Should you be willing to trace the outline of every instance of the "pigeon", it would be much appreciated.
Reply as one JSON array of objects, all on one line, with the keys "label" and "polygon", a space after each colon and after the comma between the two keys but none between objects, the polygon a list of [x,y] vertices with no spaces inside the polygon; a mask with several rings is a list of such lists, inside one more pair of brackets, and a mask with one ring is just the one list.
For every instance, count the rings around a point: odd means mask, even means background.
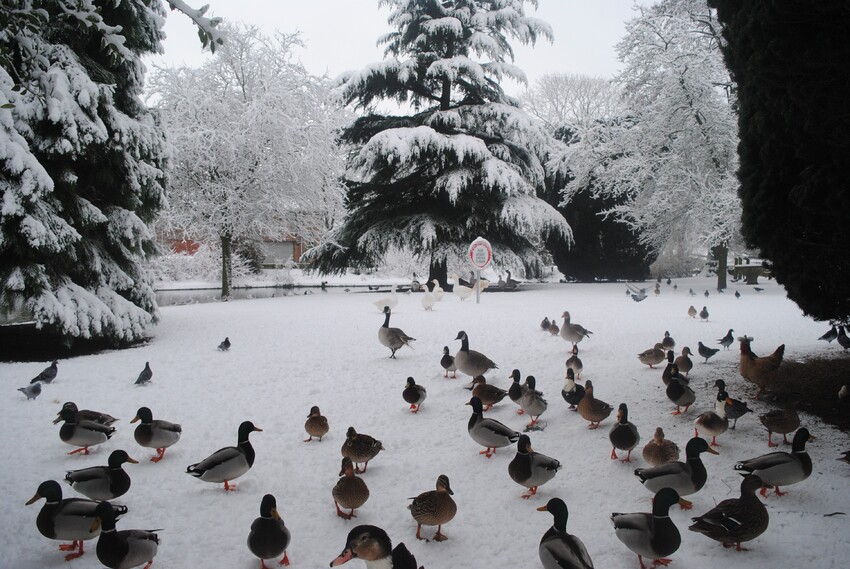
[{"label": "pigeon", "polygon": [[646,288],[638,288],[627,283],[628,291],[631,297],[635,302],[639,302],[647,298]]},{"label": "pigeon", "polygon": [[740,292],[736,290],[734,296],[737,298],[735,299],[739,299],[741,296]]},{"label": "pigeon", "polygon": [[34,400],[40,395],[42,390],[42,386],[41,382],[36,382],[24,387],[18,388],[18,390],[25,394],[28,400]]},{"label": "pigeon", "polygon": [[704,293],[704,295],[707,299],[710,295],[710,294],[708,290],[706,289]]},{"label": "pigeon", "polygon": [[218,346],[218,350],[221,351],[227,351],[229,350],[231,346],[231,342],[229,341],[229,337],[225,337],[225,338]]},{"label": "pigeon", "polygon": [[820,340],[824,340],[830,343],[838,337],[838,332],[837,327],[833,325],[830,330],[829,330],[817,339]]},{"label": "pigeon", "polygon": [[146,362],[145,368],[139,375],[135,383],[137,385],[145,385],[151,381],[152,375],[152,371],[149,365],[149,362]]},{"label": "pigeon", "polygon": [[753,289],[757,292],[762,292],[764,289],[760,287],[753,287]]},{"label": "pigeon", "polygon": [[31,384],[35,384],[37,382],[48,384],[52,382],[56,378],[58,370],[58,362],[54,360],[49,367],[46,368],[30,381]]},{"label": "pigeon", "polygon": [[734,341],[733,333],[734,331],[733,329],[729,329],[726,335],[722,338],[718,340],[718,344],[722,345],[725,349],[729,349],[729,347]]},{"label": "pigeon", "polygon": [[704,321],[707,321],[709,317],[709,313],[706,308],[705,305],[699,313],[700,318]]},{"label": "pigeon", "polygon": [[700,341],[698,344],[698,352],[701,357],[705,358],[705,363],[707,363],[710,358],[720,351],[719,349],[711,348],[707,347]]},{"label": "pigeon", "polygon": [[696,296],[696,294],[691,287],[690,289],[689,287],[689,295],[692,296]]}]

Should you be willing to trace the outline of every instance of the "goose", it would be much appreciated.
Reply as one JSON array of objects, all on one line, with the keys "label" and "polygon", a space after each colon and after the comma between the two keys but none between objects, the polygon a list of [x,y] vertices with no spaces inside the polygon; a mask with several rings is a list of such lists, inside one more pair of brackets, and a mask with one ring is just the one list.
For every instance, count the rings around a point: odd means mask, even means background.
[{"label": "goose", "polygon": [[723,348],[728,350],[734,341],[734,337],[733,335],[734,329],[729,329],[726,335],[722,339],[718,339],[717,343],[723,346]]},{"label": "goose", "polygon": [[477,351],[469,349],[469,342],[467,333],[464,331],[459,331],[455,340],[461,340],[461,348],[455,355],[455,364],[458,370],[467,375],[474,377],[480,375],[485,375],[489,370],[499,368],[493,361],[483,354]]},{"label": "goose", "polygon": [[[733,431],[736,427],[737,419],[741,417],[745,414],[752,411],[745,402],[735,399],[730,397],[725,406],[727,417],[734,422],[729,428]],[[714,386],[719,391],[726,391],[726,386],[724,380],[720,379],[715,381]]]},{"label": "goose", "polygon": [[664,350],[672,350],[676,344],[674,339],[670,335],[669,331],[665,331],[664,336],[661,343]]},{"label": "goose", "polygon": [[763,484],[761,478],[755,475],[746,475],[741,483],[740,490],[741,494],[739,498],[727,499],[722,501],[703,515],[692,518],[693,525],[689,526],[689,530],[702,534],[722,544],[726,548],[735,546],[737,551],[742,551],[741,543],[755,539],[767,529],[769,524],[769,514],[763,503],[755,495]]},{"label": "goose", "polygon": [[698,416],[694,421],[695,431],[695,436],[699,436],[699,430],[701,429],[706,433],[712,435],[712,439],[711,446],[719,446],[716,442],[716,437],[726,432],[728,428],[728,420],[725,409],[727,403],[729,403],[729,398],[727,392],[723,391],[719,391],[716,398],[715,411],[707,411]]},{"label": "goose", "polygon": [[704,363],[707,363],[710,358],[717,354],[721,350],[714,348],[710,348],[706,346],[700,341],[698,343],[698,354],[705,359]]},{"label": "goose", "polygon": [[138,377],[135,382],[135,385],[146,385],[151,382],[152,376],[152,371],[150,367],[149,362],[146,362],[144,369],[140,373]]},{"label": "goose", "polygon": [[362,559],[366,564],[367,569],[419,569],[416,560],[403,543],[399,543],[394,549],[390,539],[386,532],[377,526],[367,525],[360,525],[352,529],[347,536],[344,550],[330,563],[330,567],[336,567],[356,558]]},{"label": "goose", "polygon": [[[710,447],[704,439],[695,437],[688,441],[685,449],[686,457],[686,462],[675,461],[649,468],[639,468],[635,470],[634,474],[648,491],[658,494],[664,488],[672,488],[681,496],[691,495],[699,491],[705,484],[707,480],[707,472],[700,456],[704,451],[716,455],[720,453]],[[687,503],[682,507],[687,510]]]},{"label": "goose", "polygon": [[377,308],[380,312],[385,312],[387,308],[391,309],[396,307],[398,303],[398,297],[396,291],[396,284],[391,284],[391,292],[389,296],[381,298],[372,302]]},{"label": "goose", "polygon": [[[99,502],[80,498],[62,498],[62,490],[60,484],[52,479],[41,483],[32,498],[25,503],[31,505],[44,497],[45,501],[36,519],[36,527],[43,536],[49,539],[63,541],[72,541],[72,544],[61,544],[59,550],[72,552],[65,556],[66,562],[84,555],[84,541],[97,537],[100,532],[91,528]],[[112,505],[115,515],[120,516],[127,512],[127,506]]]},{"label": "goose", "polygon": [[[674,363],[671,370],[670,379],[665,392],[669,400],[674,403],[678,408],[670,414],[677,415],[687,412],[688,408],[695,402],[695,393],[689,385],[689,380],[681,375],[678,370],[678,366]],[[680,409],[684,405],[684,412]]]},{"label": "goose", "polygon": [[89,454],[89,448],[107,441],[115,432],[115,428],[90,421],[80,420],[78,411],[68,407],[64,407],[59,413],[60,419],[64,421],[59,433],[60,439],[70,445],[80,447],[66,454]]},{"label": "goose", "polygon": [[526,379],[525,386],[520,402],[521,407],[524,412],[529,415],[531,421],[526,428],[529,429],[535,428],[538,424],[539,418],[547,409],[547,402],[543,396],[542,392],[536,390],[536,380],[534,376],[529,375]]},{"label": "goose", "polygon": [[507,391],[494,385],[488,384],[484,376],[476,376],[472,381],[471,391],[473,396],[477,397],[481,400],[485,413],[494,405],[502,401],[508,395]]},{"label": "goose", "polygon": [[436,302],[436,297],[428,289],[426,285],[421,285],[420,290],[424,292],[420,301],[421,305],[425,311],[432,311],[433,307]]},{"label": "goose", "polygon": [[454,283],[452,292],[462,301],[466,300],[468,298],[473,294],[474,290],[473,288],[462,285],[456,274],[451,275],[452,279],[454,279]]},{"label": "goose", "polygon": [[640,442],[640,437],[636,426],[628,420],[628,408],[626,403],[621,403],[618,408],[617,421],[612,427],[609,432],[609,439],[612,445],[611,459],[615,460],[618,459],[617,450],[627,451],[627,457],[622,462],[630,462],[630,455],[632,450]]},{"label": "goose", "polygon": [[266,569],[265,560],[277,558],[280,554],[284,554],[278,565],[288,566],[290,562],[286,551],[291,539],[291,535],[282,518],[277,508],[275,497],[271,494],[267,494],[262,497],[260,508],[260,515],[252,522],[247,540],[247,545],[252,554],[260,559],[262,569]]},{"label": "goose", "polygon": [[214,483],[224,483],[224,491],[236,491],[236,485],[229,482],[248,472],[254,463],[255,452],[249,440],[250,433],[263,431],[250,421],[244,421],[238,428],[238,445],[221,448],[203,460],[187,467],[186,472],[203,481]]},{"label": "goose", "polygon": [[450,351],[448,346],[444,346],[443,350],[443,354],[440,361],[441,366],[444,370],[444,377],[448,378],[448,372],[452,372],[452,378],[456,378],[456,372],[457,368],[455,364],[455,360],[454,356],[450,355]]},{"label": "goose", "polygon": [[578,349],[577,344],[574,344],[571,351],[572,353],[571,357],[568,358],[565,363],[566,367],[573,370],[577,378],[580,378],[583,370],[583,363],[578,356]]},{"label": "goose", "polygon": [[792,442],[792,453],[774,452],[736,463],[734,469],[759,476],[762,480],[761,496],[766,496],[767,487],[772,485],[777,496],[782,496],[787,493],[780,490],[780,486],[786,486],[803,481],[812,474],[812,461],[805,449],[806,442],[814,439],[806,428],[800,428],[796,432]]},{"label": "goose", "polygon": [[511,270],[506,270],[507,278],[505,284],[505,288],[510,289],[516,289],[520,282],[512,278]]},{"label": "goose", "polygon": [[409,408],[412,413],[418,413],[423,403],[427,396],[426,388],[416,383],[413,377],[408,377],[402,394],[404,401],[409,404]]},{"label": "goose", "polygon": [[575,377],[572,369],[568,368],[566,374],[566,381],[561,393],[563,398],[569,405],[569,410],[577,411],[577,406],[585,394],[585,388],[575,382]]},{"label": "goose", "polygon": [[[376,457],[380,451],[385,449],[380,441],[366,434],[357,433],[354,427],[349,427],[346,433],[346,439],[341,448],[341,456],[350,458],[356,467],[354,472],[359,473],[365,473],[368,467],[368,462]],[[358,464],[363,462],[364,466],[361,471]]]},{"label": "goose", "polygon": [[112,505],[107,502],[100,502],[95,511],[96,516],[91,530],[100,529],[96,550],[97,557],[102,564],[111,569],[127,569],[145,564],[146,569],[150,567],[158,549],[159,540],[155,530],[142,530],[138,529],[117,531],[115,526],[116,516]]},{"label": "goose", "polygon": [[687,378],[690,370],[691,371],[693,367],[693,362],[690,358],[693,354],[690,349],[690,348],[686,346],[682,350],[681,355],[676,358],[674,362],[679,369],[680,373],[684,373]]},{"label": "goose", "polygon": [[564,323],[560,331],[560,336],[565,340],[575,344],[579,343],[583,339],[592,335],[592,332],[578,324],[571,323],[570,313],[566,310],[562,315]]},{"label": "goose", "polygon": [[539,556],[544,569],[593,569],[593,563],[582,541],[577,537],[568,533],[566,529],[568,518],[568,508],[561,498],[553,498],[545,505],[537,508],[537,511],[551,512],[553,519],[553,524],[547,532],[542,536],[538,549]]},{"label": "goose", "polygon": [[38,382],[45,384],[49,384],[57,377],[58,371],[58,360],[53,360],[51,364],[32,379],[30,380],[30,384],[34,384]]},{"label": "goose", "polygon": [[177,443],[182,435],[182,429],[181,425],[162,420],[153,420],[152,411],[147,407],[140,407],[131,423],[140,422],[134,432],[134,437],[137,443],[142,447],[155,449],[158,454],[150,459],[154,463],[161,461],[167,448]]},{"label": "goose", "polygon": [[[109,426],[113,425],[118,419],[108,414],[96,411],[85,409],[79,410],[75,403],[70,401],[63,404],[63,409],[70,409],[77,413],[78,419],[98,423],[102,425]],[[61,413],[57,413],[57,417],[54,419],[53,424],[56,424],[62,421]]]},{"label": "goose", "polygon": [[796,431],[800,425],[800,419],[797,410],[798,400],[797,398],[798,394],[794,394],[786,401],[785,408],[773,410],[759,416],[759,420],[764,427],[768,430],[768,447],[775,447],[779,445],[772,442],[772,433],[783,434],[783,442],[787,445],[791,444],[787,439],[787,434]]},{"label": "goose", "polygon": [[593,384],[589,379],[585,384],[585,395],[579,403],[577,407],[579,414],[586,420],[590,422],[588,429],[597,429],[602,421],[610,415],[613,410],[612,406],[606,402],[595,398],[593,392]]},{"label": "goose", "polygon": [[662,381],[665,387],[669,385],[673,367],[674,365],[674,353],[672,350],[668,350],[666,354],[667,359],[667,363],[662,373]]},{"label": "goose", "polygon": [[532,447],[528,436],[524,434],[519,436],[517,444],[517,452],[513,460],[509,463],[508,470],[511,479],[522,486],[528,488],[528,492],[523,493],[521,497],[527,500],[532,496],[536,494],[539,487],[554,478],[561,465],[559,461],[548,456],[535,452]]},{"label": "goose", "polygon": [[680,497],[674,489],[664,488],[658,492],[654,501],[651,513],[612,513],[611,518],[617,538],[637,555],[642,569],[646,569],[643,560],[643,556],[654,560],[653,566],[660,565],[667,565],[672,561],[666,558],[677,551],[681,543],[680,533],[669,516],[669,508],[676,503],[689,503]]},{"label": "goose", "polygon": [[327,418],[321,414],[321,412],[318,406],[312,406],[304,426],[305,430],[309,436],[304,442],[311,442],[315,436],[320,443],[324,435],[326,435],[329,430],[329,426]]},{"label": "goose", "polygon": [[520,383],[521,377],[520,371],[518,369],[514,369],[509,377],[513,381],[508,391],[509,398],[520,407],[516,411],[517,414],[521,415],[526,412],[521,408],[520,401],[525,387]]},{"label": "goose", "polygon": [[[356,516],[355,509],[359,508],[368,500],[370,493],[366,484],[360,477],[356,476],[352,460],[348,457],[343,457],[339,474],[339,479],[332,490],[332,494],[338,516],[348,520]],[[340,506],[351,511],[347,514],[341,510]]]},{"label": "goose", "polygon": [[439,281],[436,279],[432,279],[433,286],[432,293],[438,302],[442,300],[444,293],[444,289],[440,285]]},{"label": "goose", "polygon": [[643,447],[642,454],[645,461],[653,466],[659,466],[678,461],[680,455],[678,444],[665,438],[664,430],[660,427],[657,427],[652,440]]},{"label": "goose", "polygon": [[660,342],[655,344],[653,348],[648,349],[638,354],[637,356],[640,362],[652,368],[662,362],[665,357],[665,352],[661,343]]},{"label": "goose", "polygon": [[383,311],[385,315],[385,319],[383,324],[378,331],[378,338],[381,344],[391,349],[391,359],[396,359],[395,352],[403,346],[411,346],[410,342],[417,340],[406,334],[399,328],[389,326],[391,311],[391,307],[384,307]]},{"label": "goose", "polygon": [[519,438],[520,434],[497,420],[483,417],[483,406],[481,400],[477,397],[473,396],[467,404],[472,407],[472,414],[468,423],[468,433],[473,440],[480,445],[485,447],[484,451],[478,453],[491,459],[497,448],[506,447],[516,442]]},{"label": "goose", "polygon": [[425,539],[421,535],[421,529],[422,525],[437,526],[437,531],[432,540],[440,542],[448,539],[441,531],[442,526],[453,519],[457,511],[457,506],[452,497],[453,493],[447,476],[442,474],[437,477],[435,490],[424,492],[413,498],[413,502],[408,506],[412,516],[417,523],[416,539],[420,540]]},{"label": "goose", "polygon": [[138,462],[127,454],[124,450],[114,450],[109,457],[107,466],[97,466],[68,471],[65,476],[65,481],[75,490],[90,499],[98,501],[111,500],[123,495],[129,490],[131,483],[130,478],[122,467],[124,463],[138,464]]}]

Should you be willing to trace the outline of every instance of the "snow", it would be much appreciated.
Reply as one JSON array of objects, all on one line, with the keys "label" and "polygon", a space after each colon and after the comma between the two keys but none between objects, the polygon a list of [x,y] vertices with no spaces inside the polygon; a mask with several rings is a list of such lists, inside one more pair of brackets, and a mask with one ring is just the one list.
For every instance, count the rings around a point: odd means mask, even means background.
[{"label": "snow", "polygon": [[[558,317],[565,309],[594,335],[579,345],[585,371],[580,379],[593,379],[597,397],[614,405],[625,401],[645,443],[658,425],[682,448],[692,435],[695,415],[713,406],[713,380],[723,378],[732,397],[746,399],[756,391],[738,375],[738,352],[735,345],[704,364],[697,357],[691,376],[698,403],[684,416],[673,417],[657,370],[639,364],[636,354],[656,343],[668,329],[678,346],[715,345],[729,328],[754,337],[753,350],[764,356],[784,342],[788,361],[839,350],[817,340],[826,325],[808,320],[773,281],[764,284],[763,294],[743,285],[719,295],[708,278],[677,280],[678,291],[662,283],[661,294],[636,303],[624,294],[624,284],[526,284],[515,294],[483,294],[480,305],[447,293],[431,312],[422,311],[419,295],[401,295],[390,324],[419,339],[392,359],[376,337],[383,318],[373,307],[374,294],[334,292],[163,308],[151,342],[141,347],[61,360],[57,379],[33,402],[16,390],[45,368],[45,363],[0,363],[0,378],[4,385],[0,411],[5,421],[3,486],[7,501],[0,517],[4,568],[98,567],[92,540],[83,559],[66,564],[55,543],[38,534],[34,521],[43,502],[24,507],[42,480],[63,478],[65,471],[104,463],[113,450],[123,448],[141,463],[125,465],[133,486],[118,502],[130,507],[117,528],[163,528],[154,568],[203,566],[254,569],[257,563],[244,544],[264,493],[273,493],[293,538],[288,552],[294,568],[324,567],[342,550],[347,532],[357,524],[374,524],[386,529],[395,543],[404,541],[422,565],[429,568],[540,567],[536,546],[553,518],[534,509],[554,496],[563,498],[571,511],[567,530],[583,539],[597,568],[637,567],[636,557],[617,540],[608,517],[611,512],[649,511],[651,494],[642,488],[631,471],[645,465],[637,450],[630,465],[609,459],[611,417],[595,432],[561,400],[569,344],[540,330],[542,317]],[[784,567],[844,567],[850,550],[846,535],[846,516],[826,514],[850,511],[847,465],[834,459],[850,447],[849,436],[804,414],[801,422],[818,438],[807,446],[815,465],[813,475],[780,498],[769,495],[770,528],[739,553],[686,529],[690,518],[737,494],[741,478],[732,468],[734,462],[768,452],[766,433],[751,413],[720,438],[720,456],[703,456],[710,477],[704,489],[692,496],[693,511],[670,510],[684,540],[670,567],[701,569],[723,565],[753,569]],[[458,330],[467,331],[472,349],[481,350],[500,365],[487,381],[507,389],[512,367],[536,378],[549,403],[543,431],[530,433],[534,449],[562,461],[563,469],[528,502],[506,472],[515,450],[501,448],[491,460],[483,457],[465,430],[470,414],[467,378],[443,379],[439,362],[444,344],[456,352]],[[337,518],[330,494],[340,469],[340,449],[348,425],[380,439],[385,447],[363,476],[372,494],[353,521]],[[221,447],[235,444],[238,424],[248,419],[264,430],[251,436],[257,460],[233,493],[185,474],[186,467]],[[52,422],[63,401],[120,416],[116,435],[89,456],[69,456]],[[417,542],[408,498],[433,488],[440,473],[449,476],[459,512],[443,529],[448,542]],[[183,437],[158,465],[148,461],[154,451],[137,447],[129,423],[140,406],[150,406],[155,417],[183,424]],[[329,418],[331,430],[322,442],[304,443],[303,425],[313,404]],[[429,397],[418,414],[411,414],[401,396],[408,375],[427,388]],[[520,431],[528,421],[507,399],[487,414]],[[154,373],[150,386],[137,388],[133,382],[148,360]],[[690,304],[709,307],[707,324],[686,316]],[[234,345],[228,353],[215,350],[226,335]],[[713,291],[709,298],[687,296],[688,289]],[[749,402],[758,413],[769,409],[764,402]],[[436,528],[425,527],[422,535],[432,536]],[[76,493],[63,483],[66,498]]]}]

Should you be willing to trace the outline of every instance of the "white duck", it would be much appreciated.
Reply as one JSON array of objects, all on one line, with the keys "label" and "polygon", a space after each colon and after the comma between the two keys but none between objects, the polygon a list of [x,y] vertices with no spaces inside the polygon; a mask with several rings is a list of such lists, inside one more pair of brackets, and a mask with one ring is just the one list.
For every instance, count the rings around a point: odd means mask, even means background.
[{"label": "white duck", "polygon": [[432,293],[438,302],[442,300],[444,292],[444,289],[442,289],[437,279],[433,279],[431,282],[434,284],[433,288]]},{"label": "white duck", "polygon": [[421,299],[421,304],[424,310],[431,311],[433,307],[436,302],[436,298],[432,292],[430,292],[427,286],[423,284],[424,285],[420,285],[420,290],[424,292],[424,293]]},{"label": "white duck", "polygon": [[396,285],[392,283],[391,288],[391,292],[390,296],[382,298],[373,302],[373,303],[377,308],[380,312],[383,312],[385,307],[389,307],[391,309],[397,307],[398,301],[396,290]]},{"label": "white duck", "polygon": [[474,291],[473,288],[461,285],[457,275],[455,274],[451,275],[451,277],[454,281],[453,290],[454,294],[462,301],[470,297]]}]

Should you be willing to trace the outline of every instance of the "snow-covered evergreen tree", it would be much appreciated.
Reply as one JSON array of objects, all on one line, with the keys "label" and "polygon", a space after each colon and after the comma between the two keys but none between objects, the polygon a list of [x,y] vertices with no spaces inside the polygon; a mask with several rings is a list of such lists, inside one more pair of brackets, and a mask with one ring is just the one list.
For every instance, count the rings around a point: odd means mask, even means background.
[{"label": "snow-covered evergreen tree", "polygon": [[[377,265],[388,248],[402,249],[430,262],[430,277],[446,282],[446,260],[464,256],[469,243],[479,235],[490,240],[499,265],[535,271],[540,265],[540,242],[551,233],[570,240],[570,229],[563,216],[536,195],[545,187],[542,160],[549,142],[548,133],[503,92],[499,83],[504,76],[524,80],[523,72],[510,63],[513,53],[508,39],[532,44],[540,37],[551,38],[550,26],[525,14],[526,0],[381,0],[392,9],[388,21],[394,29],[378,41],[386,45],[384,60],[342,77],[341,93],[345,102],[367,112],[343,130],[342,140],[352,148],[346,174],[348,215],[324,244],[307,254],[314,267],[323,272],[342,271],[345,267]],[[415,114],[392,116],[377,113],[376,103],[386,100],[411,107]]]},{"label": "snow-covered evergreen tree", "polygon": [[619,77],[626,99],[626,113],[579,130],[579,142],[568,147],[561,158],[562,167],[573,177],[563,195],[566,203],[573,193],[592,186],[597,192],[626,200],[609,211],[640,233],[641,241],[663,254],[672,247],[686,253],[697,248],[711,249],[722,263],[717,286],[725,286],[725,264],[727,243],[739,239],[740,209],[735,172],[738,164],[734,89],[720,51],[719,27],[714,10],[709,9],[703,0],[664,0],[648,8],[639,7],[640,15],[627,24],[627,34],[617,48],[626,68]]},{"label": "snow-covered evergreen tree", "polygon": [[316,244],[342,214],[343,193],[339,183],[343,159],[335,143],[336,130],[342,125],[344,116],[333,102],[326,81],[309,75],[304,66],[294,61],[293,47],[300,44],[297,35],[277,34],[274,38],[263,35],[255,27],[226,27],[227,41],[202,68],[160,68],[151,80],[174,153],[169,198],[170,209],[163,213],[162,225],[179,230],[188,238],[209,243],[219,242],[222,260],[222,298],[230,294],[232,253],[236,244],[295,235]]}]

